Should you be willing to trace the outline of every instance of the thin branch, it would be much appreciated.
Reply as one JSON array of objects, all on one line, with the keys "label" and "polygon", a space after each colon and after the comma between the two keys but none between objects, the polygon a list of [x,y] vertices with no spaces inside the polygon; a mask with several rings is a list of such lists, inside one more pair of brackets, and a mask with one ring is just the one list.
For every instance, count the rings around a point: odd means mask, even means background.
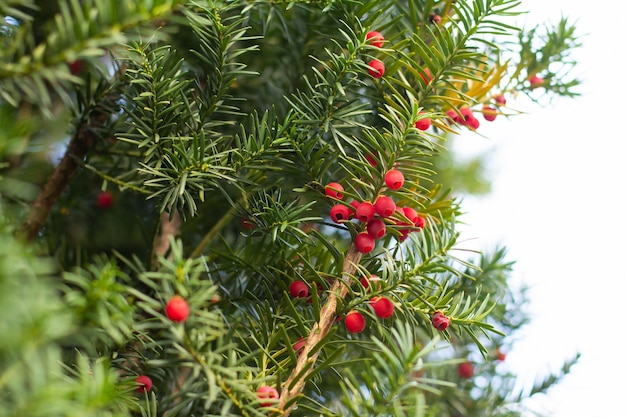
[{"label": "thin branch", "polygon": [[79,161],[83,161],[90,147],[95,143],[97,136],[95,130],[102,127],[108,118],[108,114],[99,112],[95,112],[88,122],[81,124],[76,133],[72,138],[61,161],[50,176],[31,207],[30,211],[26,220],[17,232],[17,236],[27,241],[34,239],[39,233],[47,219],[52,208],[58,200],[62,192],[69,182],[73,174],[79,165]]},{"label": "thin branch", "polygon": [[320,348],[313,354],[309,356],[309,352],[327,335],[335,321],[337,302],[338,298],[344,298],[347,294],[351,278],[356,270],[362,256],[362,254],[358,252],[353,243],[350,247],[346,255],[341,279],[337,279],[333,284],[331,288],[326,302],[320,312],[320,319],[313,327],[306,340],[306,343],[298,359],[296,366],[291,373],[283,386],[278,407],[281,417],[285,417],[289,416],[296,403],[286,404],[302,393],[308,376],[313,371],[315,363],[320,352]]}]

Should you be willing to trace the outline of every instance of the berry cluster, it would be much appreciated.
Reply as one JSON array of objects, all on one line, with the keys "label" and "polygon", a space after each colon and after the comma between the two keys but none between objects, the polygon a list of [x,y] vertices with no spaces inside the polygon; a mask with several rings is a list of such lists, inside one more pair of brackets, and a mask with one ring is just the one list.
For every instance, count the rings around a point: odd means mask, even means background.
[{"label": "berry cluster", "polygon": [[[385,66],[383,62],[377,59],[371,59],[368,64],[368,72],[372,77],[376,78],[380,78],[384,75],[385,71]],[[371,31],[366,34],[366,41],[371,45],[378,48],[382,47],[384,43],[384,38],[382,34],[376,31]]]},{"label": "berry cluster", "polygon": [[[368,253],[372,251],[375,245],[375,241],[385,236],[387,231],[387,224],[397,226],[400,233],[399,240],[403,242],[411,231],[423,229],[425,223],[424,218],[420,217],[415,209],[407,206],[399,208],[391,197],[384,195],[379,195],[374,202],[368,201],[352,201],[349,206],[342,203],[337,203],[331,207],[329,214],[333,222],[340,223],[354,219],[365,225],[364,230],[357,234],[354,241],[357,250],[362,253]],[[404,176],[401,171],[394,169],[389,169],[384,176],[385,185],[391,190],[399,190],[404,184]],[[332,182],[325,186],[325,195],[339,201],[344,197],[342,184]],[[405,217],[410,223],[405,222]],[[400,215],[394,217],[396,213]]]}]

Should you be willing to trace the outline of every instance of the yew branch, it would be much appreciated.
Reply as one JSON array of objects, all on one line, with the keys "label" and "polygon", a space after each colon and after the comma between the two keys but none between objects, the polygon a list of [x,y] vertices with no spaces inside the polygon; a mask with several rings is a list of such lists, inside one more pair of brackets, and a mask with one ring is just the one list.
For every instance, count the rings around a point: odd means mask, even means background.
[{"label": "yew branch", "polygon": [[320,319],[313,327],[306,340],[306,343],[301,352],[295,367],[291,373],[283,386],[279,402],[277,407],[282,417],[288,417],[295,406],[295,402],[290,401],[300,395],[304,388],[308,375],[313,371],[315,363],[321,350],[316,350],[314,354],[308,355],[312,350],[328,333],[335,321],[337,302],[339,297],[344,298],[347,294],[351,278],[355,272],[361,258],[362,254],[357,251],[354,245],[351,245],[346,255],[341,279],[337,279],[333,284],[329,292],[329,295],[320,312]]}]

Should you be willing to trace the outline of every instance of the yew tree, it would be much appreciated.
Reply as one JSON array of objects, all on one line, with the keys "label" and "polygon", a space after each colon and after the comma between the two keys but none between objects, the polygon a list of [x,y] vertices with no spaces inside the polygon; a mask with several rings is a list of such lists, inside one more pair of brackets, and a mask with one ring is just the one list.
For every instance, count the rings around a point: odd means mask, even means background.
[{"label": "yew tree", "polygon": [[516,98],[526,96],[545,106],[556,96],[576,96],[571,53],[579,44],[569,19],[528,29],[517,26],[525,5],[519,0],[328,0],[324,1],[156,0],[0,0],[0,307],[0,416],[522,416],[525,398],[547,391],[574,362],[525,391],[515,390],[516,379],[503,362],[515,331],[528,322],[525,291],[508,284],[513,264],[503,247],[483,254],[464,250],[457,225],[463,222],[462,201],[442,170],[448,139],[481,132],[481,125],[523,115],[515,107]]}]

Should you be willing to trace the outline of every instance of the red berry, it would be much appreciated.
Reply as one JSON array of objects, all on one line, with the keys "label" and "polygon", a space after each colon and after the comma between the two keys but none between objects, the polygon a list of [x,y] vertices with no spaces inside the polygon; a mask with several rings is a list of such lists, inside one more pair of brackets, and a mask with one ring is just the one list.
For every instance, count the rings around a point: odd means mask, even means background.
[{"label": "red berry", "polygon": [[432,321],[432,325],[438,330],[443,331],[450,325],[450,318],[446,316],[442,313],[440,311],[436,311],[433,315],[431,321]]},{"label": "red berry", "polygon": [[306,338],[302,337],[299,337],[293,345],[293,349],[297,355],[301,355],[300,354],[304,347],[306,343]]},{"label": "red berry", "polygon": [[380,239],[385,235],[386,231],[386,226],[384,222],[380,219],[373,219],[367,223],[367,233],[375,239]]},{"label": "red berry", "polygon": [[292,297],[297,298],[304,298],[308,297],[309,293],[309,289],[307,285],[303,281],[297,280],[295,281],[294,281],[290,284],[289,291]]},{"label": "red berry", "polygon": [[373,154],[367,154],[365,157],[365,159],[369,162],[371,166],[375,167],[379,166],[378,165],[376,158]]},{"label": "red berry", "polygon": [[432,13],[429,15],[429,19],[430,23],[437,25],[441,23],[441,16],[437,14]]},{"label": "red berry", "polygon": [[488,121],[493,121],[496,119],[497,115],[497,110],[493,107],[485,105],[482,111],[484,119]]},{"label": "red berry", "polygon": [[461,118],[457,112],[453,109],[449,109],[446,113],[451,123],[459,123],[461,120]]},{"label": "red berry", "polygon": [[372,77],[376,78],[380,78],[384,75],[385,71],[385,66],[383,62],[379,60],[375,59],[373,59],[368,63],[369,69],[368,67],[368,72]]},{"label": "red berry", "polygon": [[389,318],[393,315],[394,311],[394,305],[392,301],[385,297],[378,296],[374,297],[370,300],[370,304],[374,310],[377,316],[384,319]]},{"label": "red berry", "polygon": [[391,197],[385,196],[384,195],[378,197],[374,205],[375,210],[377,214],[384,218],[389,217],[395,213],[397,207],[395,203]]},{"label": "red berry", "polygon": [[432,75],[429,69],[428,68],[424,68],[420,75],[425,84],[429,84],[432,80]]},{"label": "red berry", "polygon": [[348,332],[355,333],[359,333],[363,331],[366,323],[364,318],[362,314],[356,311],[350,311],[345,318],[345,325]]},{"label": "red berry", "polygon": [[398,238],[398,240],[402,242],[407,239],[411,231],[410,229],[399,229],[400,235]]},{"label": "red berry", "polygon": [[506,97],[501,93],[494,97],[494,102],[495,100],[496,105],[500,106],[501,105],[506,105]]},{"label": "red berry", "polygon": [[352,213],[350,209],[346,206],[342,204],[338,204],[333,206],[330,210],[330,217],[335,223],[339,223],[343,220],[349,220]]},{"label": "red berry", "polygon": [[542,78],[536,75],[533,75],[528,79],[530,83],[530,88],[535,88],[540,87],[544,84],[545,80]]},{"label": "red berry", "polygon": [[393,190],[397,190],[397,189],[401,188],[404,183],[404,175],[399,171],[394,169],[390,169],[385,175],[385,182],[388,187]]},{"label": "red berry", "polygon": [[460,363],[458,366],[458,373],[460,377],[465,378],[471,378],[474,374],[474,366],[471,362],[467,361],[466,362]]},{"label": "red berry", "polygon": [[417,219],[418,221],[419,216],[416,210],[412,208],[407,206],[402,208],[402,211],[405,217],[409,219],[412,223],[416,225]]},{"label": "red berry", "polygon": [[[415,122],[415,127],[416,129],[424,131],[429,129],[432,123],[430,118],[421,118]],[[421,111],[420,114],[422,113]]]},{"label": "red berry", "polygon": [[357,250],[361,253],[368,253],[372,251],[375,245],[374,239],[371,235],[366,232],[362,232],[356,235],[355,241],[355,245]]},{"label": "red berry", "polygon": [[188,318],[190,310],[188,303],[185,299],[178,295],[174,295],[167,303],[165,309],[166,316],[173,322],[184,322]]},{"label": "red berry", "polygon": [[356,209],[355,215],[358,220],[362,222],[366,223],[373,219],[375,215],[376,211],[374,205],[367,201],[365,202],[361,202]]},{"label": "red berry", "polygon": [[414,223],[415,226],[421,229],[423,229],[425,226],[425,220],[423,217],[419,216],[418,217]]},{"label": "red berry", "polygon": [[[257,396],[260,400],[277,400],[279,397],[278,391],[273,387],[265,385],[258,388],[256,392]],[[268,407],[273,405],[277,401],[261,401],[260,404],[263,407]]]},{"label": "red berry", "polygon": [[370,276],[363,276],[360,280],[361,286],[362,284],[365,289],[368,289],[371,285],[375,290],[380,289],[381,285],[381,278],[376,275],[372,275]]},{"label": "red berry", "polygon": [[135,389],[139,392],[143,393],[147,392],[151,390],[153,384],[151,378],[146,375],[139,375],[135,380],[136,383],[141,384]]},{"label": "red berry", "polygon": [[506,358],[506,354],[504,353],[498,348],[497,350],[496,348],[496,354],[495,356],[496,360],[500,361],[504,361]]},{"label": "red berry", "polygon": [[240,218],[240,223],[241,227],[247,230],[250,230],[254,228],[254,224],[251,220],[243,218],[241,220]]},{"label": "red berry", "polygon": [[84,67],[84,61],[80,60],[76,60],[69,63],[68,64],[69,69],[72,75],[78,75],[83,71]]},{"label": "red berry", "polygon": [[480,125],[480,123],[478,119],[474,117],[473,117],[469,119],[468,118],[466,125],[467,123],[467,126],[474,130],[478,129]]},{"label": "red berry", "polygon": [[325,188],[325,195],[331,197],[338,199],[342,199],[344,194],[343,193],[344,189],[342,185],[336,182],[332,182],[328,184],[327,184]]},{"label": "red berry", "polygon": [[352,200],[350,203],[350,205],[356,213],[356,210],[360,204],[361,203],[356,200]]},{"label": "red berry", "polygon": [[110,208],[113,204],[114,202],[114,198],[113,194],[109,191],[103,191],[98,194],[97,199],[97,206],[101,209],[106,209]]},{"label": "red berry", "polygon": [[469,120],[475,118],[471,109],[467,107],[462,107],[459,111],[461,115],[460,122],[462,124],[468,124]]},{"label": "red berry", "polygon": [[366,34],[366,40],[368,40],[372,46],[378,47],[382,47],[384,42],[384,38],[382,34],[376,31],[371,31]]}]

